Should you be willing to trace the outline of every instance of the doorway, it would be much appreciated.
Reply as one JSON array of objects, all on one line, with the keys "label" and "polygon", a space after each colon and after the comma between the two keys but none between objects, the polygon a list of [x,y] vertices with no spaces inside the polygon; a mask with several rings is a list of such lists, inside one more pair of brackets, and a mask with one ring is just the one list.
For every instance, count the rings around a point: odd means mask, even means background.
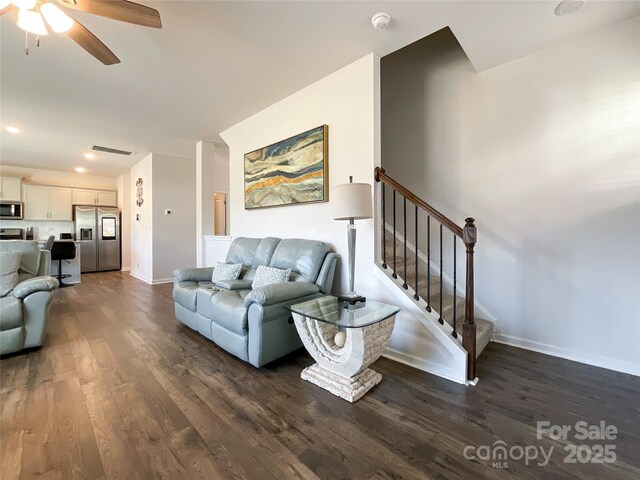
[{"label": "doorway", "polygon": [[214,235],[219,236],[227,236],[227,196],[226,192],[214,192]]}]

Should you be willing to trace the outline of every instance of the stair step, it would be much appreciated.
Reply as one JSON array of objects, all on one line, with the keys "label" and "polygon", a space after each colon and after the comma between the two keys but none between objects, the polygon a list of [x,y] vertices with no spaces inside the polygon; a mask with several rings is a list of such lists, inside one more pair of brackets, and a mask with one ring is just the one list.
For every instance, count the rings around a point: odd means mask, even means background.
[{"label": "stair step", "polygon": [[[432,270],[430,277],[430,292],[429,304],[437,315],[442,310],[442,319],[453,328],[453,302],[452,287],[443,282],[443,288],[442,309],[440,303],[440,276]],[[493,336],[493,323],[488,320],[476,317],[476,358],[480,355]],[[404,257],[396,255],[396,273],[400,281],[405,281],[411,289],[415,289],[415,255],[410,255],[407,259],[407,271],[405,277],[404,266]],[[465,297],[456,296],[456,329],[461,339],[465,315]],[[425,263],[420,259],[419,264],[420,270],[418,274],[418,293],[421,300],[426,302],[427,284],[427,272]],[[390,276],[393,272],[393,254],[389,255],[389,245],[387,245],[387,263],[387,271]],[[398,247],[396,254],[400,251]]]}]

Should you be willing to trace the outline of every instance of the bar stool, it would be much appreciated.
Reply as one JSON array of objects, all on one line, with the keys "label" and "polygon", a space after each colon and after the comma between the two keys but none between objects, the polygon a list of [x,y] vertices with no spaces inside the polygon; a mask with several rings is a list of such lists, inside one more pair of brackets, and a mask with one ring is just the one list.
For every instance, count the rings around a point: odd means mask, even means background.
[{"label": "bar stool", "polygon": [[62,283],[62,279],[70,277],[70,274],[62,274],[62,261],[75,259],[76,255],[76,247],[74,241],[54,241],[51,250],[51,260],[58,260],[58,267],[57,280],[58,278],[60,288],[73,286],[74,285]]}]

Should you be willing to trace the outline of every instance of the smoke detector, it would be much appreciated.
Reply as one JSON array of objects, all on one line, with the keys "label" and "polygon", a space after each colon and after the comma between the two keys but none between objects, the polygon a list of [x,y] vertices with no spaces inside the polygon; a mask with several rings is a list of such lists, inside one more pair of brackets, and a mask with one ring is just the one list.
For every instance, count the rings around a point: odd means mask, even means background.
[{"label": "smoke detector", "polygon": [[389,23],[391,19],[390,15],[384,12],[379,12],[372,16],[371,22],[375,29],[385,29]]},{"label": "smoke detector", "polygon": [[584,4],[584,0],[564,0],[558,4],[554,9],[554,13],[559,16],[564,16],[572,14],[576,12],[582,8]]}]

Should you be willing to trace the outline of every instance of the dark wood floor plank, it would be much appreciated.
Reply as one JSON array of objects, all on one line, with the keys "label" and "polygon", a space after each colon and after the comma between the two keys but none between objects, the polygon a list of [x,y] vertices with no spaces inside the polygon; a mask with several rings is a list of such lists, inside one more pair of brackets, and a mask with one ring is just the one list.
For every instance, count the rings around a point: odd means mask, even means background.
[{"label": "dark wood floor plank", "polygon": [[[52,381],[47,381],[30,387],[27,392],[27,403],[25,412],[24,435],[22,441],[24,451],[30,453],[22,457],[21,479],[27,479],[44,476],[62,476],[60,442],[56,421],[56,414],[54,410],[54,389]],[[37,451],[37,455],[32,454]]]},{"label": "dark wood floor plank", "polygon": [[[0,477],[5,478],[137,478],[280,479],[478,479],[635,479],[640,477],[640,379],[629,376],[497,344],[489,345],[479,360],[480,383],[475,387],[464,387],[383,358],[373,366],[385,379],[356,404],[350,404],[300,379],[300,371],[314,361],[302,350],[258,369],[238,360],[174,319],[171,285],[148,286],[122,272],[83,275],[83,283],[55,293],[49,332],[42,349],[0,359]],[[617,461],[614,465],[564,464],[562,450],[571,440],[536,439],[535,425],[539,419],[561,424],[584,420],[594,424],[602,420],[620,427],[616,442]],[[490,446],[499,439],[510,445],[536,445],[557,448],[550,464],[543,468],[510,460],[507,468],[493,468],[490,462],[463,458],[465,446]]]},{"label": "dark wood floor plank", "polygon": [[93,427],[91,423],[79,382],[76,376],[55,381],[53,388],[54,392],[54,404],[55,420],[60,440],[60,452],[63,457],[61,462],[64,475],[68,478],[91,478],[96,479],[105,477],[103,466],[101,461]]}]

